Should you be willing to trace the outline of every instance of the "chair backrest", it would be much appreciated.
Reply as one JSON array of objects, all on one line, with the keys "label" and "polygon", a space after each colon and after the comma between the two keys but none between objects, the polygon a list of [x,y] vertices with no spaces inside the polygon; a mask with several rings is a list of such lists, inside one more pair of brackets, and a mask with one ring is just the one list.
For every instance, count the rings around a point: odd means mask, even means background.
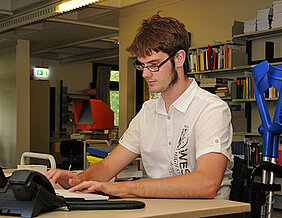
[{"label": "chair backrest", "polygon": [[247,166],[243,160],[236,156],[234,156],[234,162],[233,173],[232,178],[233,178],[230,195],[229,199],[231,200],[238,201],[246,201],[246,192],[245,183],[247,179]]},{"label": "chair backrest", "polygon": [[82,141],[70,140],[64,140],[66,141],[62,141],[60,145],[60,153],[63,157],[72,158],[78,158],[83,157],[83,143]]}]

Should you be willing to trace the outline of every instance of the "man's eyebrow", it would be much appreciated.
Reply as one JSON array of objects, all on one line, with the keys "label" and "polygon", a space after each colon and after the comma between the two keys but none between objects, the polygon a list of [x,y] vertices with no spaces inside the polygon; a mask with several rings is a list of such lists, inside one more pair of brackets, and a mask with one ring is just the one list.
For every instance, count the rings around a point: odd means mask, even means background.
[{"label": "man's eyebrow", "polygon": [[[156,62],[160,62],[162,60],[158,59],[153,59],[149,61],[146,63],[151,64]],[[145,63],[138,61],[143,64]]]},{"label": "man's eyebrow", "polygon": [[152,60],[151,60],[147,63],[159,62],[161,60],[159,59],[154,59]]}]

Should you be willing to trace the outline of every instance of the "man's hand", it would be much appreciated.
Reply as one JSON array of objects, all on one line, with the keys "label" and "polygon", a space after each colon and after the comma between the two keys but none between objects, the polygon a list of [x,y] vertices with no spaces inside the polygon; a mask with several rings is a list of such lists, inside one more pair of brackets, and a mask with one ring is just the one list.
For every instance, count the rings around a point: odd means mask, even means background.
[{"label": "man's hand", "polygon": [[85,181],[69,189],[70,192],[81,191],[84,189],[88,189],[88,192],[91,193],[103,193],[114,196],[123,197],[127,196],[129,194],[126,190],[126,187],[125,182],[103,182],[89,181]]},{"label": "man's hand", "polygon": [[72,172],[71,171],[55,169],[51,169],[44,175],[52,182],[56,182],[63,187],[63,188],[68,189],[72,187],[81,183],[79,177]]}]

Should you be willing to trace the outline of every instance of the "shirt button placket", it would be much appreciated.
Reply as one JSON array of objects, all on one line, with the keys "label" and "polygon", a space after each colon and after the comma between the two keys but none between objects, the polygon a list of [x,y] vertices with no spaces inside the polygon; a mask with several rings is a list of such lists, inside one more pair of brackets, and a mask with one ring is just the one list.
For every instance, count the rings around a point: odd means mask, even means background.
[{"label": "shirt button placket", "polygon": [[171,155],[172,148],[171,147],[172,143],[173,129],[173,125],[172,118],[171,114],[168,114],[167,117],[167,131],[168,147],[168,154]]}]

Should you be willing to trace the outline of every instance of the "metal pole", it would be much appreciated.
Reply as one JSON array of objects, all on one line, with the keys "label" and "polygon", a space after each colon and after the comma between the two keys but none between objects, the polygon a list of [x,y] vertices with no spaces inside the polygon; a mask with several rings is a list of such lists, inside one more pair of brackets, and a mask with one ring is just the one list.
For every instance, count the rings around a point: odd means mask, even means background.
[{"label": "metal pole", "polygon": [[[262,172],[262,176],[261,181],[263,184],[267,184],[268,182],[268,175],[266,170],[263,170]],[[264,214],[265,216],[266,207],[265,209],[266,204],[264,205],[262,205],[261,208],[261,216],[265,217]],[[265,156],[263,157],[263,161],[269,162],[269,157]]]},{"label": "metal pole", "polygon": [[[268,195],[266,199],[266,217],[271,218],[272,216],[273,209],[274,197],[274,193],[273,191],[269,191]],[[275,176],[276,175],[272,172],[270,172],[269,177],[269,184],[274,184]],[[276,164],[276,158],[272,158],[271,157],[270,162]]]}]

